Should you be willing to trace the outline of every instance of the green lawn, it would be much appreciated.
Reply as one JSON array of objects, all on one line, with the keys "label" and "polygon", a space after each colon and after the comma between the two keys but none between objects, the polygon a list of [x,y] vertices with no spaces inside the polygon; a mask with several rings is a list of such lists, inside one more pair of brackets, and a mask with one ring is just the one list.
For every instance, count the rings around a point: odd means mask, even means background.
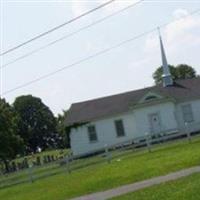
[{"label": "green lawn", "polygon": [[32,184],[29,183],[23,184],[0,190],[0,199],[9,200],[56,200],[61,200],[68,199],[73,197],[104,190],[150,178],[155,176],[164,175],[168,173],[200,164],[200,139],[196,139],[190,144],[186,141],[177,142],[176,144],[169,144],[162,147],[156,148],[155,147],[151,153],[144,151],[128,153],[119,160],[116,157],[109,165],[105,162],[87,167],[73,172],[69,175],[64,173],[47,178],[38,180]]},{"label": "green lawn", "polygon": [[146,200],[144,199],[153,200],[199,200],[200,198],[200,173],[199,173],[174,181],[173,181],[155,186],[145,189],[132,193],[118,197],[114,198],[111,199],[113,200]]}]

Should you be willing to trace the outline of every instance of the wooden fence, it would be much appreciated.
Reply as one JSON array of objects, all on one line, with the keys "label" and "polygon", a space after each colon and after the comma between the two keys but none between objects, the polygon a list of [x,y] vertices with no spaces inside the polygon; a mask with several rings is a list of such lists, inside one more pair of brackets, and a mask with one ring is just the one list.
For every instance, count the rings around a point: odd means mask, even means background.
[{"label": "wooden fence", "polygon": [[143,137],[139,137],[132,140],[129,140],[125,142],[109,146],[105,145],[105,147],[101,149],[97,152],[89,152],[80,156],[73,156],[70,154],[66,155],[64,158],[48,163],[43,164],[39,166],[29,164],[29,167],[25,169],[19,170],[15,172],[3,174],[2,172],[0,175],[0,188],[10,187],[11,186],[22,183],[29,182],[31,183],[39,179],[51,176],[62,173],[73,173],[73,171],[93,165],[104,162],[110,163],[115,158],[119,158],[127,155],[128,154],[132,154],[136,151],[140,151],[145,148],[150,153],[153,149],[153,148],[159,145],[163,145],[167,143],[177,142],[179,140],[188,140],[188,142],[192,142],[193,138],[198,137],[200,138],[200,134],[191,134],[188,128],[187,131],[183,133],[175,132],[171,132],[171,134],[162,134],[155,136],[150,135],[152,134],[147,134]]}]

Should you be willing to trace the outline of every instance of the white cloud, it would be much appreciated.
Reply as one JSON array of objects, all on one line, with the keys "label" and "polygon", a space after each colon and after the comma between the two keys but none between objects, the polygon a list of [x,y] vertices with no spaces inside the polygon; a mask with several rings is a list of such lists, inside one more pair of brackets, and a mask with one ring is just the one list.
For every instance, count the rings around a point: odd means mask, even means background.
[{"label": "white cloud", "polygon": [[187,16],[189,14],[187,10],[183,9],[176,9],[173,13],[174,18],[178,19],[182,17]]},{"label": "white cloud", "polygon": [[[183,47],[188,48],[192,46],[196,46],[200,44],[199,29],[200,31],[200,17],[198,16],[188,16],[188,12],[182,9],[178,9],[173,12],[174,19],[175,18],[176,20],[178,16],[187,16],[186,18],[181,19],[170,24],[163,29],[161,29],[162,35],[163,40],[168,52],[171,52],[172,55],[176,50],[176,52],[182,49]],[[155,53],[159,48],[159,44],[158,35],[157,33],[153,33],[148,35],[145,44],[145,52],[150,53]]]},{"label": "white cloud", "polygon": [[[177,40],[177,39],[180,40],[180,39],[182,40],[188,37],[188,35],[191,39],[191,36],[195,36],[194,31],[194,29],[196,29],[200,28],[200,19],[199,17],[195,17],[189,16],[189,17],[182,19],[179,21],[177,21],[169,25],[165,28],[165,32],[167,39],[169,42],[173,42]],[[193,42],[192,39],[191,42]]]}]

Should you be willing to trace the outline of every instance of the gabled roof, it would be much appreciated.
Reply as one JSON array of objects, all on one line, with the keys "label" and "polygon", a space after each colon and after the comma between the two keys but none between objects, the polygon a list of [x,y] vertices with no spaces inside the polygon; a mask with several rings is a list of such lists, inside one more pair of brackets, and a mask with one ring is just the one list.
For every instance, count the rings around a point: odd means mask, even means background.
[{"label": "gabled roof", "polygon": [[162,85],[154,86],[138,90],[128,92],[110,96],[105,97],[91,100],[83,102],[72,104],[69,111],[68,115],[66,119],[66,125],[69,126],[79,123],[84,123],[103,118],[127,112],[135,105],[139,102],[142,97],[149,92],[155,93],[160,95],[164,97],[169,97],[173,98],[176,102],[182,102],[191,100],[196,99],[200,99],[200,77],[196,78],[176,81],[175,85],[168,87],[163,87]]}]

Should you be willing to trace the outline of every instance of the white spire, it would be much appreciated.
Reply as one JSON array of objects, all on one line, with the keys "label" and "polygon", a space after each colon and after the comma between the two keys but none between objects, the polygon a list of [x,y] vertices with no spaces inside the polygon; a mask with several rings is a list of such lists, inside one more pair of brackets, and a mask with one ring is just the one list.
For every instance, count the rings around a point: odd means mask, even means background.
[{"label": "white spire", "polygon": [[158,27],[159,35],[160,44],[161,52],[162,61],[163,73],[162,77],[163,79],[163,86],[165,87],[173,85],[173,81],[170,71],[167,61],[164,49],[162,40],[159,28]]}]

